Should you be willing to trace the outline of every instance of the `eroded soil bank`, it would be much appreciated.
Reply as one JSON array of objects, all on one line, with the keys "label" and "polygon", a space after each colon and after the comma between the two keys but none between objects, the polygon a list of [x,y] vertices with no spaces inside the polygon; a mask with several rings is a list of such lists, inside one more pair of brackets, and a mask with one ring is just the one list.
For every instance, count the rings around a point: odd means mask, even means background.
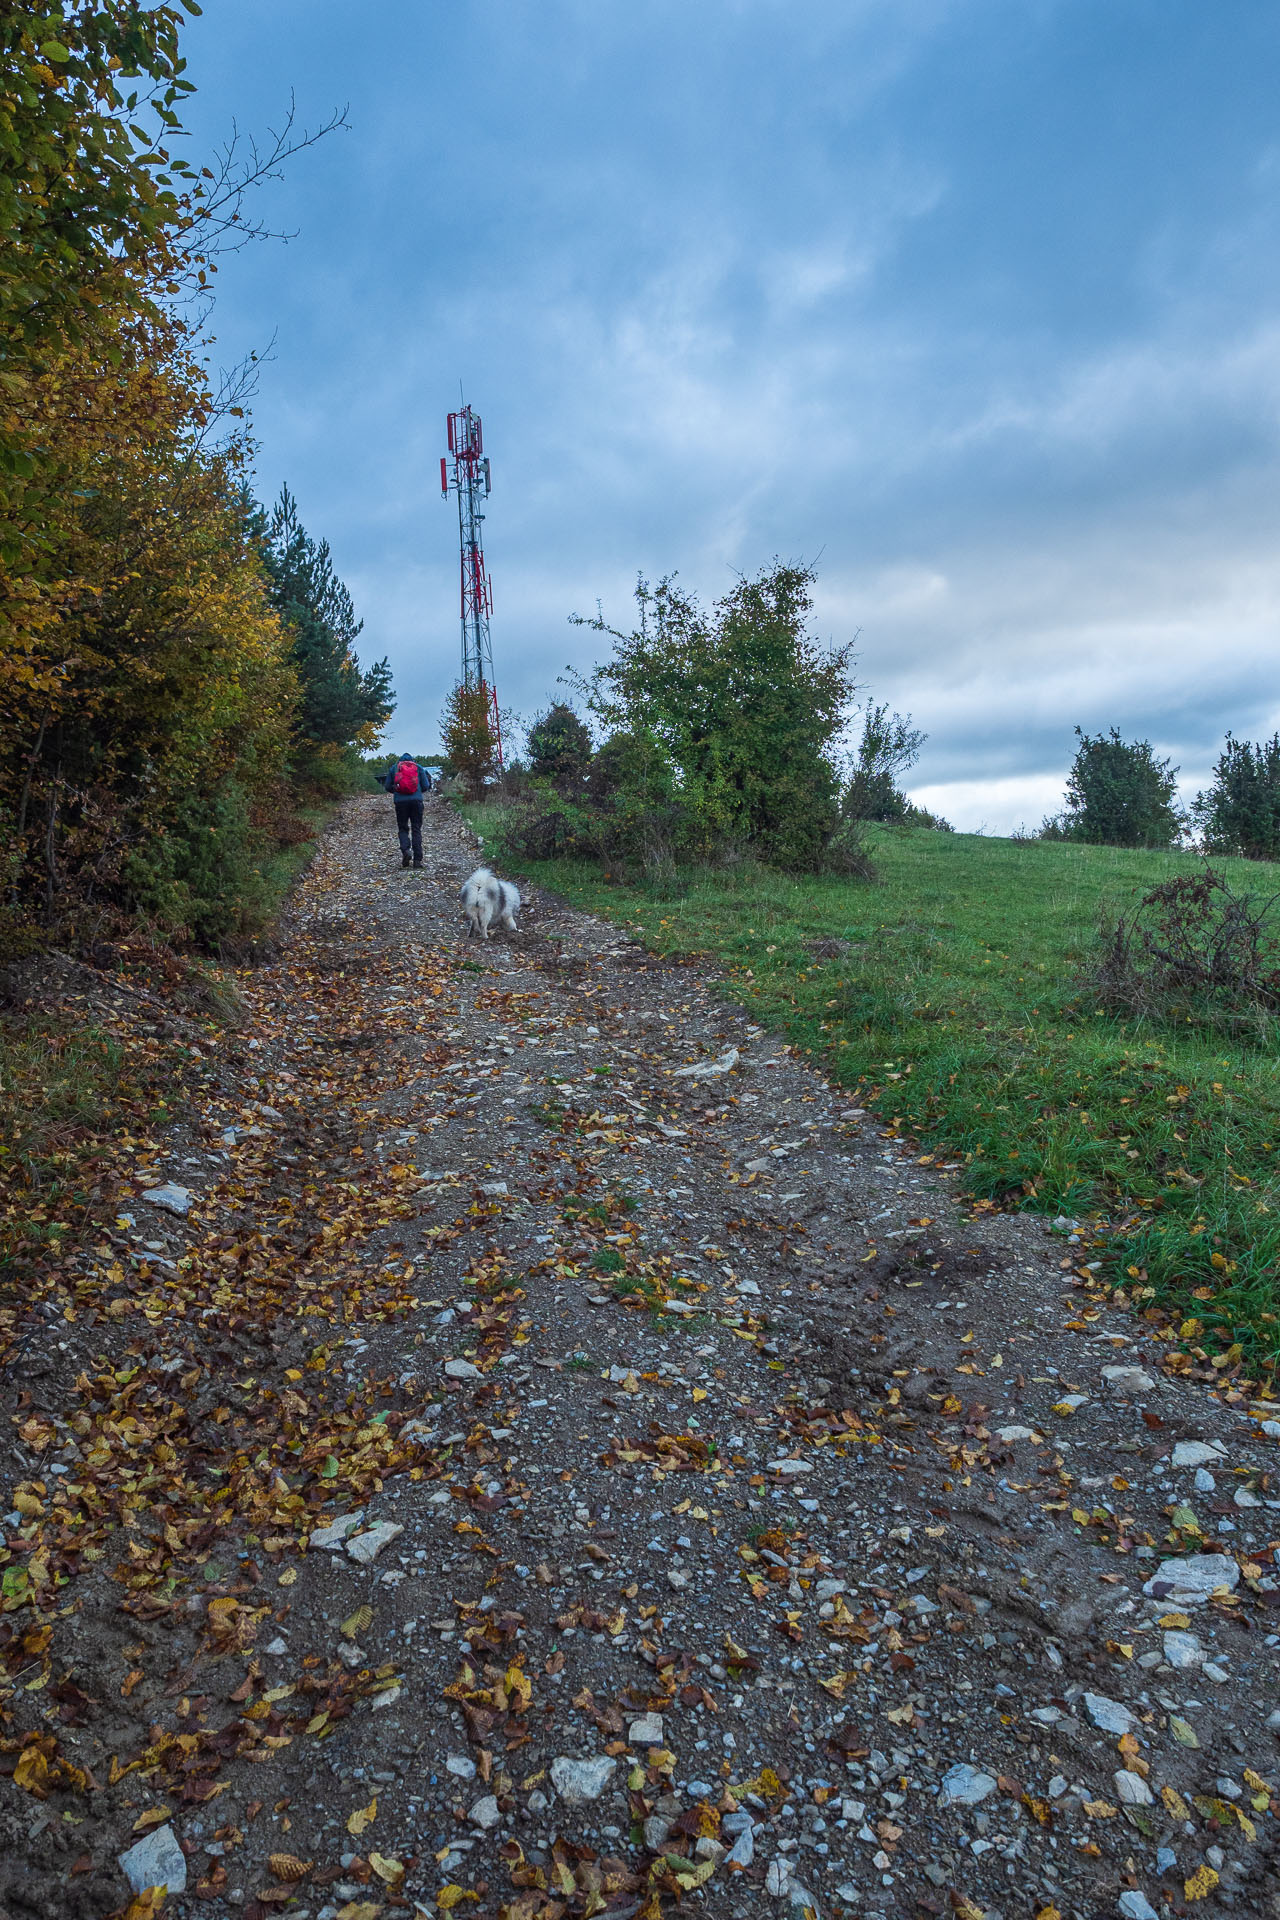
[{"label": "eroded soil bank", "polygon": [[455,894],[477,851],[452,811],[429,806],[425,871],[402,873],[383,797],[348,802],[292,904],[277,960],[244,978],[244,1023],[190,1041],[180,1125],[137,1145],[135,1196],[15,1345],[0,1379],[14,1431],[5,1525],[0,1910],[14,1916],[172,1913],[360,1920],[418,1909],[529,1920],[642,1913],[1073,1916],[1278,1912],[1271,1782],[1278,1781],[1276,1409],[1223,1398],[1168,1373],[1140,1325],[1096,1304],[1068,1231],[1029,1217],[967,1220],[941,1168],[918,1165],[693,967],[657,962],[622,931],[535,895],[518,938],[467,944]]}]

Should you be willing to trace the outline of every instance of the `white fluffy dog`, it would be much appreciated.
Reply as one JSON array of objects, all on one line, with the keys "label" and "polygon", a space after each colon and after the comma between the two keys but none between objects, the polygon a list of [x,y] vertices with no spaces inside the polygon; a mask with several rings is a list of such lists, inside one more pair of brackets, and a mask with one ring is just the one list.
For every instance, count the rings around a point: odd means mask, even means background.
[{"label": "white fluffy dog", "polygon": [[462,887],[460,897],[468,924],[468,937],[490,938],[490,924],[495,920],[513,934],[519,931],[515,918],[522,905],[519,890],[513,883],[499,879],[489,868],[482,867],[474,872]]}]

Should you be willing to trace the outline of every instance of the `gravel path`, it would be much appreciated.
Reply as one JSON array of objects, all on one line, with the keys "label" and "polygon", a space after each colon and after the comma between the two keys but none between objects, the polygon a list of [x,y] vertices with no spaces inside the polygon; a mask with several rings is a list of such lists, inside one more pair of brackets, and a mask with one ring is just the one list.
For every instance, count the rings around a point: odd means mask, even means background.
[{"label": "gravel path", "polygon": [[[124,1339],[172,1488],[124,1503],[60,1641],[96,1711],[59,1716],[60,1757],[93,1773],[90,1815],[65,1774],[45,1803],[2,1785],[9,1911],[98,1915],[130,1898],[117,1855],[142,1841],[134,1883],[169,1859],[169,1912],[354,1920],[417,1909],[533,1920],[635,1914],[1073,1917],[1278,1913],[1271,1783],[1279,1780],[1277,1409],[1236,1402],[1167,1371],[1164,1346],[1099,1298],[1068,1222],[965,1216],[943,1166],[918,1163],[692,966],[657,961],[624,932],[535,892],[517,938],[467,943],[456,896],[478,850],[452,810],[428,806],[425,871],[402,874],[383,798],[348,802],[294,903],[279,961],[245,977],[246,1025],[226,1035],[99,1264],[101,1309],[19,1415],[35,1467],[71,1500],[97,1464],[118,1488],[122,1456],[82,1371],[110,1329]],[[9,1763],[53,1721],[15,1670]],[[14,1509],[8,1524],[36,1555],[47,1519]]]}]

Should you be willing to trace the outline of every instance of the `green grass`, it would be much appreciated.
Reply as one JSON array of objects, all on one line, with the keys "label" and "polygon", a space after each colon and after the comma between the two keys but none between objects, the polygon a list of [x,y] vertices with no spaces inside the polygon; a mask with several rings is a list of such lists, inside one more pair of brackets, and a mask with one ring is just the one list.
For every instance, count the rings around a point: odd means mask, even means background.
[{"label": "green grass", "polygon": [[[1151,1314],[1192,1317],[1183,1334],[1194,1353],[1269,1372],[1280,1356],[1280,1080],[1276,1026],[1236,1041],[1192,1024],[1126,1020],[1100,1012],[1078,978],[1093,951],[1100,914],[1123,907],[1161,880],[1196,869],[1196,857],[889,829],[870,833],[877,883],[789,877],[763,869],[685,874],[661,889],[613,884],[588,865],[548,863],[525,871],[582,907],[631,925],[654,950],[702,954],[725,969],[727,994],[791,1040],[920,1152],[959,1161],[964,1189],[979,1206],[1025,1206],[1091,1220],[1106,1273]],[[1275,892],[1280,876],[1273,866],[1225,860],[1215,863],[1241,890]],[[499,854],[500,811],[489,806],[467,812]],[[823,939],[849,942],[837,956],[815,958],[808,946]]]}]

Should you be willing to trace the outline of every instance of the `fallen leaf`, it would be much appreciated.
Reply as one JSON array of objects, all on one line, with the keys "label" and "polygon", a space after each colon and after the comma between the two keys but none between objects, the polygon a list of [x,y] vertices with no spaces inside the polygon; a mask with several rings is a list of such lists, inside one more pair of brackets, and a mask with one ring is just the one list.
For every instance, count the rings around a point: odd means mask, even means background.
[{"label": "fallen leaf", "polygon": [[1219,1874],[1207,1864],[1202,1864],[1184,1883],[1184,1896],[1189,1901],[1197,1901],[1205,1898],[1219,1885]]},{"label": "fallen leaf", "polygon": [[162,1910],[167,1894],[167,1889],[162,1885],[147,1889],[133,1898],[124,1912],[123,1920],[155,1920]]},{"label": "fallen leaf", "polygon": [[376,1819],[378,1803],[376,1794],[371,1800],[367,1807],[353,1811],[346,1821],[347,1831],[354,1836],[359,1836]]},{"label": "fallen leaf", "polygon": [[268,1855],[268,1866],[275,1879],[282,1882],[292,1883],[301,1880],[311,1869],[313,1862],[302,1860],[292,1854],[276,1852]]}]

